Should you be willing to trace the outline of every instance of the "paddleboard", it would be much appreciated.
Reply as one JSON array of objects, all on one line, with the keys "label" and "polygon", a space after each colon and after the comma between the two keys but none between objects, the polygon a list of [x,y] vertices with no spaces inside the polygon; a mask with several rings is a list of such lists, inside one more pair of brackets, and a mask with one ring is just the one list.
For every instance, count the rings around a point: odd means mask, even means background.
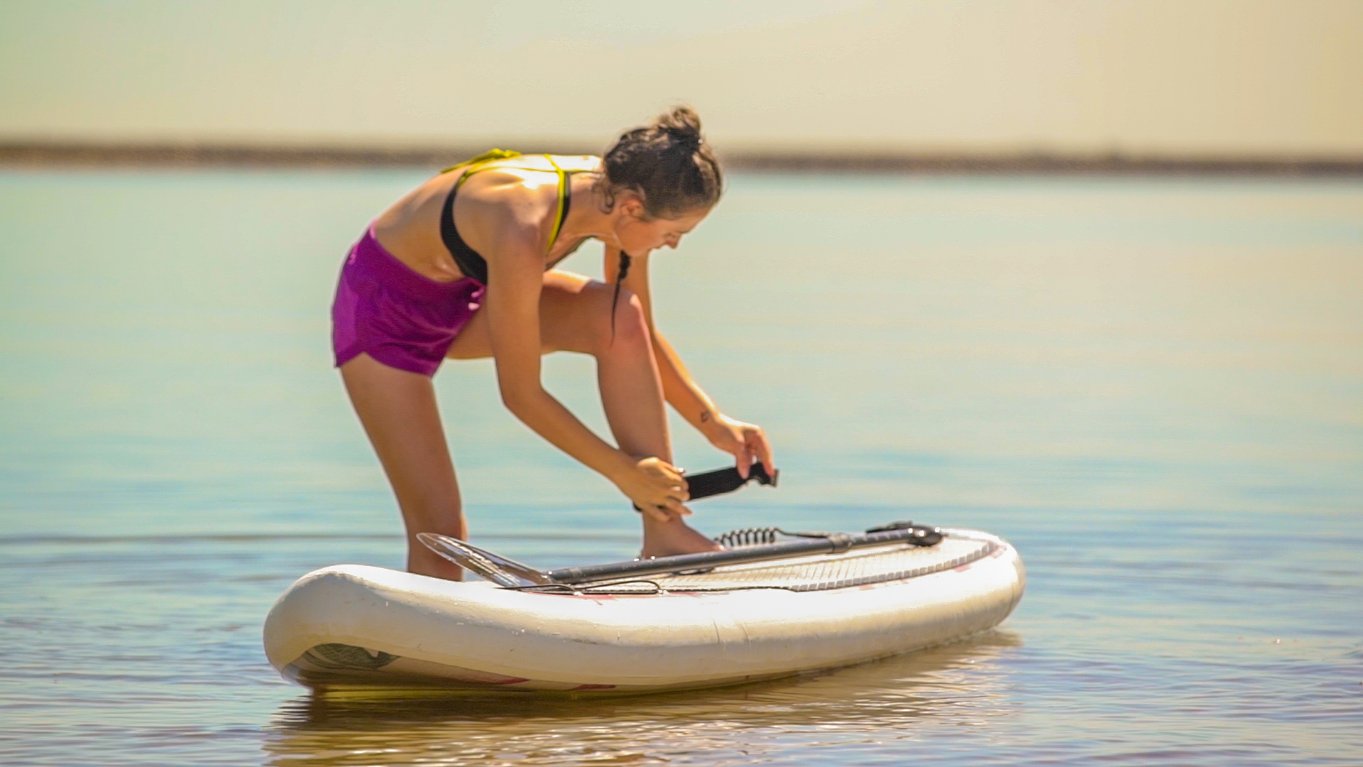
[{"label": "paddleboard", "polygon": [[1020,554],[1007,541],[983,531],[900,525],[862,534],[783,534],[751,544],[741,540],[724,552],[541,571],[451,539],[427,536],[427,544],[493,580],[454,582],[364,565],[336,565],[304,575],[281,595],[265,620],[264,643],[269,661],[287,678],[316,689],[351,687],[433,687],[470,692],[603,694],[655,692],[736,684],[859,663],[958,640],[998,626],[1019,603],[1026,580]]}]

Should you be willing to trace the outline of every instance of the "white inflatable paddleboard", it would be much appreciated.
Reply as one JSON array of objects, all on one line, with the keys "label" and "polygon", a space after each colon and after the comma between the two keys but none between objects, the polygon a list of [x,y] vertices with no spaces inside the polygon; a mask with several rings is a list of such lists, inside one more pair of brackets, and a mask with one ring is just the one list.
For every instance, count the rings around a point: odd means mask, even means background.
[{"label": "white inflatable paddleboard", "polygon": [[434,686],[454,690],[513,692],[647,692],[734,684],[857,663],[954,641],[992,628],[1004,620],[1021,599],[1026,575],[1017,551],[1001,538],[974,530],[919,528],[857,536],[826,536],[821,543],[764,543],[721,551],[718,564],[697,555],[541,573],[447,538],[461,562],[500,582],[453,582],[369,566],[340,564],[304,575],[278,599],[264,625],[267,658],[286,677],[316,689],[359,685],[394,687]]}]

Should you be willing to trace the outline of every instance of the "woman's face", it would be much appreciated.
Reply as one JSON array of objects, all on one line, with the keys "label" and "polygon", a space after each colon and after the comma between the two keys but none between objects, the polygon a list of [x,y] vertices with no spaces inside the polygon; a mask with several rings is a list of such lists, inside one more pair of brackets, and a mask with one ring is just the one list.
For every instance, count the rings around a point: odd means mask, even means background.
[{"label": "woman's face", "polygon": [[663,247],[676,248],[684,236],[692,231],[711,211],[707,208],[685,213],[676,218],[647,217],[641,205],[625,205],[616,227],[616,231],[622,250],[632,255],[641,255]]}]

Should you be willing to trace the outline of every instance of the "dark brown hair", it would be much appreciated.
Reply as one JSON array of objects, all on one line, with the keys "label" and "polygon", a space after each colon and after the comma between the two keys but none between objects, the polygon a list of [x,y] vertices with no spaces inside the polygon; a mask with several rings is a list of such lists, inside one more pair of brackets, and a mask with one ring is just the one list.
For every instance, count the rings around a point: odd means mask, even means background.
[{"label": "dark brown hair", "polygon": [[719,200],[723,187],[720,165],[711,147],[703,138],[700,117],[688,106],[678,106],[655,118],[650,124],[624,132],[603,157],[606,209],[613,208],[615,195],[628,188],[641,196],[648,217],[675,218],[698,209],[709,209]]},{"label": "dark brown hair", "polygon": [[[603,156],[605,211],[613,209],[617,193],[628,188],[641,196],[646,216],[653,218],[676,218],[698,209],[708,209],[718,202],[724,186],[719,161],[702,134],[700,117],[688,106],[678,106],[656,118],[648,125],[626,131]],[[615,313],[621,286],[630,269],[631,255],[621,251],[612,304],[611,328],[613,340],[615,329]]]}]

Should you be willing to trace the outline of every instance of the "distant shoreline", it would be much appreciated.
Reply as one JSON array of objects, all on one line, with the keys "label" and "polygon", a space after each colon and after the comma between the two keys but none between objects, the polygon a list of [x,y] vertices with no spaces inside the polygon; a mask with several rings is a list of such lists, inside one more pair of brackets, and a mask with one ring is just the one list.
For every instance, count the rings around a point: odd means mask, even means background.
[{"label": "distant shoreline", "polygon": [[[909,174],[1030,174],[1363,176],[1363,157],[1158,155],[1154,154],[1074,154],[1039,152],[995,153],[888,153],[808,151],[740,151],[723,154],[727,168],[773,172]],[[322,168],[411,166],[442,167],[482,151],[487,147],[273,146],[243,144],[171,143],[144,144],[0,141],[0,167],[269,167]],[[596,150],[568,145],[564,151],[589,153]]]}]

